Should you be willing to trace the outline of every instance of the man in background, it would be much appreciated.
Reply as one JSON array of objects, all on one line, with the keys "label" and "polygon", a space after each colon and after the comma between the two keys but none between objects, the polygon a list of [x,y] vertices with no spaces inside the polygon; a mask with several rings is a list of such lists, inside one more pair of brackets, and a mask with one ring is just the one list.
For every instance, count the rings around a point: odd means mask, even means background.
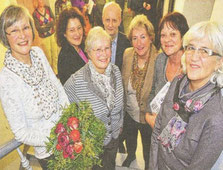
[{"label": "man in background", "polygon": [[[104,28],[109,35],[111,36],[112,40],[112,51],[111,62],[118,66],[121,71],[123,60],[123,54],[126,48],[130,47],[131,46],[130,43],[125,34],[119,31],[119,27],[121,23],[122,19],[121,18],[121,13],[122,11],[119,5],[115,2],[109,2],[105,4],[105,5],[102,12],[102,20],[104,27]],[[124,129],[119,138],[119,151],[120,153],[124,153],[126,152],[123,143],[125,139],[125,135]]]},{"label": "man in background", "polygon": [[109,2],[105,4],[105,5],[102,12],[102,20],[104,27],[104,28],[109,35],[111,36],[112,40],[112,51],[111,62],[117,65],[121,71],[123,59],[123,54],[126,48],[130,47],[131,46],[130,43],[125,34],[119,31],[119,27],[121,23],[121,11],[122,11],[119,5],[115,2]]}]

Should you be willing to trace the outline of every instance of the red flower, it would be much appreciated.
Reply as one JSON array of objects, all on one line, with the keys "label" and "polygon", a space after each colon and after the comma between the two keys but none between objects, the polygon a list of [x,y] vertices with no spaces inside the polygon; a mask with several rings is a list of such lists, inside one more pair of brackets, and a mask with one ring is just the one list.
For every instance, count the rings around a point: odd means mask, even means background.
[{"label": "red flower", "polygon": [[63,156],[64,158],[68,158],[69,157],[68,153],[64,150],[63,151]]},{"label": "red flower", "polygon": [[74,151],[73,146],[74,145],[71,144],[67,145],[66,149],[65,149],[67,154],[70,156],[72,155]]},{"label": "red flower", "polygon": [[70,117],[67,122],[67,126],[72,130],[77,129],[79,125],[79,120],[75,117]]},{"label": "red flower", "polygon": [[173,108],[174,110],[178,111],[179,109],[180,108],[178,103],[174,103]]},{"label": "red flower", "polygon": [[57,144],[56,147],[57,150],[59,151],[63,150],[62,149],[61,145]]},{"label": "red flower", "polygon": [[60,135],[59,133],[58,140],[58,144],[64,149],[69,143],[69,138],[67,133],[61,133]]},{"label": "red flower", "polygon": [[70,132],[69,137],[75,142],[80,140],[80,132],[77,130],[75,129]]},{"label": "red flower", "polygon": [[55,130],[55,133],[58,134],[62,133],[66,131],[64,125],[62,123],[58,123]]},{"label": "red flower", "polygon": [[80,153],[82,151],[83,147],[83,146],[82,142],[75,142],[74,146],[74,150],[76,153]]}]

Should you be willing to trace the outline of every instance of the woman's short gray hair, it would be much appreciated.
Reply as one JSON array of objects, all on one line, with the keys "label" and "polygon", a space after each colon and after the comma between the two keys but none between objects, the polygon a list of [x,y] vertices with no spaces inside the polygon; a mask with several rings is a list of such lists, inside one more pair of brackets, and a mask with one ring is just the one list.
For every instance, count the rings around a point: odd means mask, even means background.
[{"label": "woman's short gray hair", "polygon": [[30,25],[32,29],[33,36],[33,40],[35,36],[34,31],[33,19],[28,10],[25,8],[21,6],[15,5],[11,5],[6,8],[5,8],[0,17],[0,41],[5,47],[10,48],[10,46],[7,39],[6,32],[5,30],[9,27],[13,25],[15,23],[23,19],[24,18],[28,18],[29,20]]},{"label": "woman's short gray hair", "polygon": [[85,41],[85,50],[86,52],[90,52],[90,51],[95,43],[97,41],[104,40],[108,40],[111,44],[111,38],[109,34],[101,27],[99,26],[95,26],[97,27],[93,27],[88,33],[87,37]]},{"label": "woman's short gray hair", "polygon": [[[212,50],[222,56],[217,58],[220,60],[223,55],[223,25],[214,21],[203,21],[192,26],[184,36],[183,41],[183,47],[186,47],[191,41],[195,40],[199,40],[204,38],[207,37],[210,43],[211,47]],[[223,65],[221,65],[220,68],[215,71],[212,76],[210,80],[213,84],[215,84],[219,87],[223,87]],[[186,63],[182,63],[183,66]]]},{"label": "woman's short gray hair", "polygon": [[153,40],[154,42],[155,38],[154,28],[152,24],[147,18],[145,15],[141,14],[142,15],[136,15],[132,20],[128,28],[127,36],[130,41],[132,41],[132,35],[133,29],[138,28],[145,28],[148,34],[151,38],[152,42]]}]

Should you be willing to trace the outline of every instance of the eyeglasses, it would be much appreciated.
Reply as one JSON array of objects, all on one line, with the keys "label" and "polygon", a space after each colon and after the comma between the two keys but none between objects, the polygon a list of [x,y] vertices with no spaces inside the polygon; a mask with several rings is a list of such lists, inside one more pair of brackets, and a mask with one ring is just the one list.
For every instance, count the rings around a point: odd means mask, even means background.
[{"label": "eyeglasses", "polygon": [[29,26],[25,26],[24,28],[20,29],[15,29],[10,32],[11,33],[6,32],[6,34],[10,36],[17,37],[19,36],[22,31],[24,35],[25,34],[26,34],[30,32],[31,31],[31,27]]},{"label": "eyeglasses", "polygon": [[195,51],[199,51],[198,52],[202,58],[206,58],[210,56],[214,56],[214,55],[222,57],[221,56],[221,55],[215,52],[214,52],[210,49],[204,47],[202,48],[197,48],[191,45],[187,45],[189,46],[185,46],[184,49],[186,53],[190,55],[194,54]]},{"label": "eyeglasses", "polygon": [[98,54],[102,54],[104,50],[106,53],[109,52],[111,49],[111,47],[106,47],[103,49],[99,49],[101,48],[95,49],[91,49],[94,51]]}]

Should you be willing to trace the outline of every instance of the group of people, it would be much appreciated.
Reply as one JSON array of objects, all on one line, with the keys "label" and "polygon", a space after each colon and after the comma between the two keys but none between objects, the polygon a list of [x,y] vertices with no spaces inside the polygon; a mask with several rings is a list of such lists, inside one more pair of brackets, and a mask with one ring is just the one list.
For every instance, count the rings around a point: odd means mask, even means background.
[{"label": "group of people", "polygon": [[[0,97],[3,109],[16,140],[35,148],[35,155],[43,169],[47,169],[47,162],[53,154],[47,152],[46,147],[47,138],[62,114],[62,108],[71,103],[87,100],[91,103],[94,114],[103,122],[106,128],[106,133],[104,141],[103,154],[99,156],[102,160],[102,166],[93,166],[92,170],[114,170],[117,151],[126,152],[122,145],[125,140],[127,151],[127,156],[122,165],[128,167],[136,158],[137,136],[140,131],[143,149],[143,155],[146,170],[193,169],[208,170],[212,168],[223,150],[223,128],[222,124],[223,118],[223,109],[221,105],[223,97],[222,87],[223,77],[223,26],[215,22],[207,21],[196,24],[189,29],[186,18],[178,12],[169,13],[162,18],[159,24],[158,35],[155,35],[154,27],[150,20],[143,14],[136,15],[131,22],[126,35],[118,30],[122,20],[122,11],[119,5],[113,1],[104,5],[102,12],[102,21],[104,28],[98,26],[92,27],[86,36],[84,29],[85,23],[83,15],[77,8],[66,8],[61,11],[58,17],[56,31],[57,43],[61,48],[58,59],[58,79],[53,71],[43,51],[38,47],[31,47],[35,35],[33,20],[27,9],[20,6],[10,5],[3,11],[0,17],[0,42],[8,49],[5,55],[4,66],[0,73]],[[159,37],[162,53],[159,54],[154,44],[155,36]]]}]

